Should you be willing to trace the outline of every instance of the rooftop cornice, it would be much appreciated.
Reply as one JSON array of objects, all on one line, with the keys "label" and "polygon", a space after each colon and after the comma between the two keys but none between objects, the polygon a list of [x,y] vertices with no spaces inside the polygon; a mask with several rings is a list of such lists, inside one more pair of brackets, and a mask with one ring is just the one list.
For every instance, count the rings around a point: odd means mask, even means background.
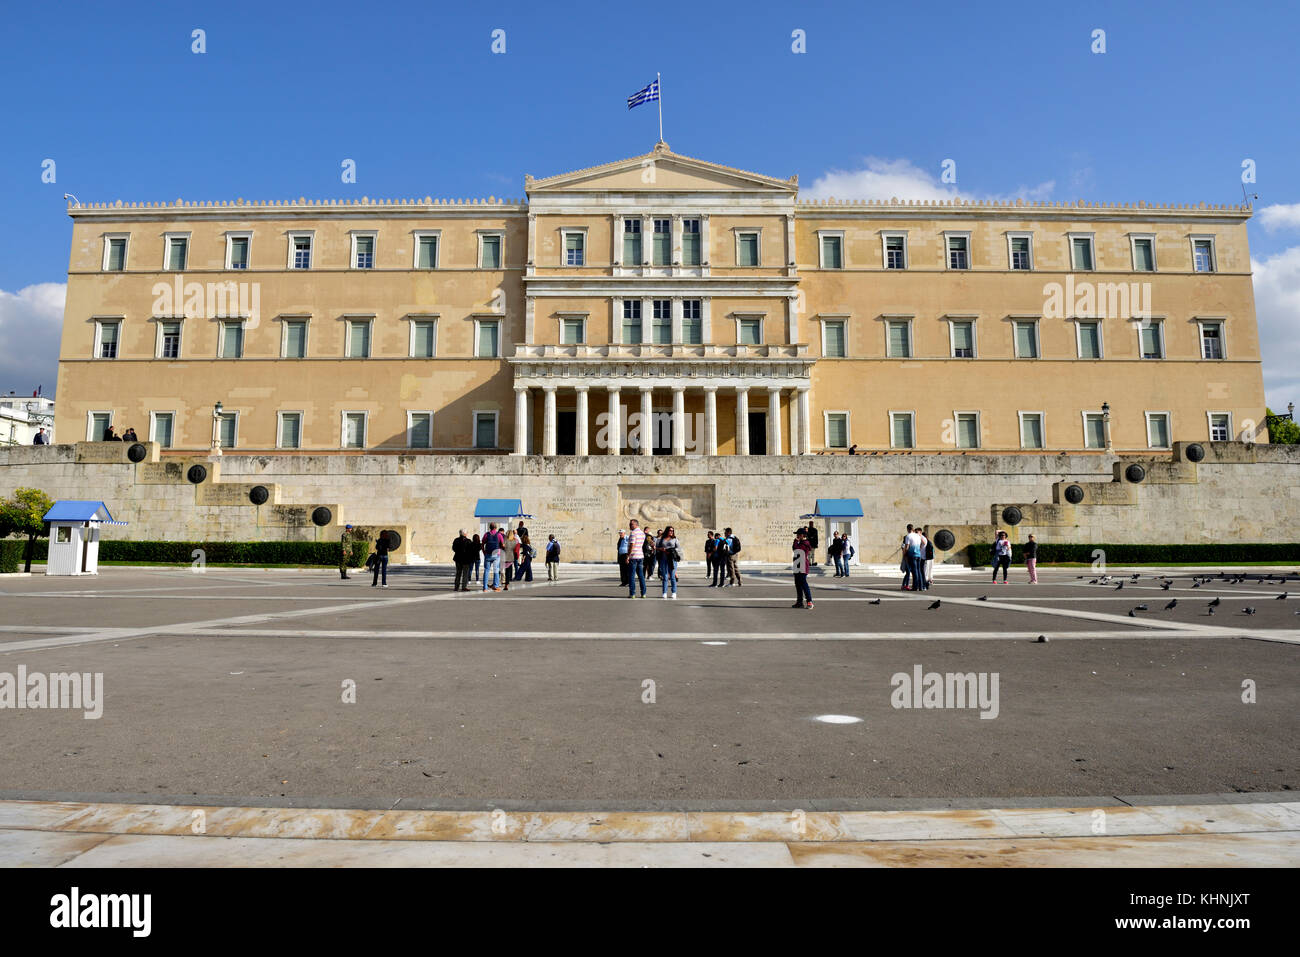
[{"label": "rooftop cornice", "polygon": [[523,199],[482,198],[436,199],[427,196],[422,199],[372,199],[368,197],[357,199],[312,199],[247,201],[241,198],[235,200],[201,201],[177,199],[171,202],[126,202],[119,200],[113,202],[77,204],[69,202],[67,208],[69,216],[96,215],[157,215],[161,214],[206,215],[274,216],[331,213],[345,213],[382,211],[412,214],[459,212],[488,213],[525,213],[528,205]]},{"label": "rooftop cornice", "polygon": [[1125,217],[1176,216],[1200,218],[1208,214],[1244,219],[1250,218],[1254,211],[1250,205],[1189,204],[1119,203],[1090,202],[1085,200],[1062,202],[1015,200],[997,200],[981,201],[956,198],[947,200],[847,199],[796,199],[794,211],[807,213],[854,212],[866,210],[877,213],[899,213],[914,214],[918,212],[947,216],[1020,213],[1028,213],[1035,216],[1054,215],[1121,216]]}]

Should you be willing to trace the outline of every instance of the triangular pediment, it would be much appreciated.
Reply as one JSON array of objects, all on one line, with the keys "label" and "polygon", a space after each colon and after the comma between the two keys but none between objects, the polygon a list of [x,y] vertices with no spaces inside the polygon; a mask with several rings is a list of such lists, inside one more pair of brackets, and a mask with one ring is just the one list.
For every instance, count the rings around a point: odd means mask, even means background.
[{"label": "triangular pediment", "polygon": [[766,191],[792,194],[797,192],[797,177],[779,179],[673,153],[662,143],[651,153],[541,179],[526,177],[525,188],[530,195],[545,192],[709,191],[736,192]]}]

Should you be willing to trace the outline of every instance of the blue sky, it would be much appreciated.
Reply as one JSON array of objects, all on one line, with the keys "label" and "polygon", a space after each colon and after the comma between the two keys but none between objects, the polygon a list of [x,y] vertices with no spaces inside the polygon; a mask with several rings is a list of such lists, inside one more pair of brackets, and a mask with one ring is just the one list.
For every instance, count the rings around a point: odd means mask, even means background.
[{"label": "blue sky", "polygon": [[[941,162],[954,159],[962,194],[1115,201],[1240,203],[1242,160],[1255,160],[1260,198],[1250,232],[1271,402],[1300,392],[1300,353],[1289,345],[1300,308],[1299,72],[1294,58],[1300,6],[1205,3],[977,4],[780,3],[496,4],[490,12],[444,3],[347,4],[324,0],[313,4],[110,4],[10,5],[0,40],[0,74],[8,88],[0,162],[8,240],[0,265],[0,359],[0,388],[24,390],[36,369],[50,390],[61,292],[71,235],[62,193],[88,201],[379,196],[522,196],[524,173],[542,176],[648,151],[658,136],[654,105],[627,112],[624,98],[662,72],[665,137],[675,151],[783,177],[797,172],[804,191],[938,195]],[[357,184],[340,182],[342,160],[356,160]],[[206,53],[190,52],[194,29],[206,31]],[[491,53],[493,29],[505,30],[506,53]],[[806,31],[806,54],[791,52],[795,29]],[[55,160],[56,183],[40,181],[45,159]],[[1095,29],[1105,30],[1105,53],[1092,53]]]}]

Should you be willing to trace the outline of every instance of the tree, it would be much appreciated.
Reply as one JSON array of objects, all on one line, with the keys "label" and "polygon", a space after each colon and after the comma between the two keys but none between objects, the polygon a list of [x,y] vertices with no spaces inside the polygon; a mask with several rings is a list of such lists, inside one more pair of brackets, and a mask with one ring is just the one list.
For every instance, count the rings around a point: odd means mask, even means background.
[{"label": "tree", "polygon": [[1278,417],[1270,409],[1266,408],[1266,423],[1268,430],[1270,444],[1300,444],[1300,426],[1292,420]]},{"label": "tree", "polygon": [[18,488],[10,498],[0,502],[0,538],[16,534],[26,534],[28,538],[24,559],[24,572],[30,572],[36,538],[46,532],[43,517],[55,503],[40,489]]}]

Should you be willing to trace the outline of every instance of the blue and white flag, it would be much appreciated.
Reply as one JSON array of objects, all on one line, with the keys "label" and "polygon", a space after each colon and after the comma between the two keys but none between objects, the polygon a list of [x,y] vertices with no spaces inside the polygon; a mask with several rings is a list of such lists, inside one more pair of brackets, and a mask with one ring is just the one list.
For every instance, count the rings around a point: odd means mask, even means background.
[{"label": "blue and white flag", "polygon": [[660,100],[659,80],[657,79],[647,86],[631,96],[627,100],[629,110],[644,103]]}]

